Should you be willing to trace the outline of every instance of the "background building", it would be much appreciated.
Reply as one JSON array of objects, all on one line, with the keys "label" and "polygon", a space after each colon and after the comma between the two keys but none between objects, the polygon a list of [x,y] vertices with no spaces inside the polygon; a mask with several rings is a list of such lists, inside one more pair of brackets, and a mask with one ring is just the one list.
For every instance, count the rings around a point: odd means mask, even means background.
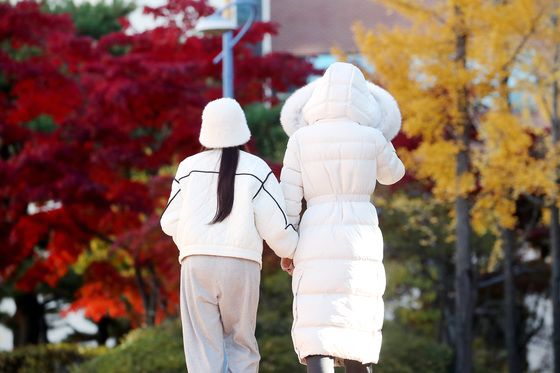
[{"label": "background building", "polygon": [[386,9],[370,0],[308,0],[304,1],[294,0],[284,0],[280,1],[262,0],[263,19],[280,24],[279,34],[271,38],[270,50],[293,53],[297,55],[316,56],[330,53],[331,48],[336,47],[347,53],[354,53],[358,51],[353,38],[352,27],[356,22],[361,22],[369,29],[381,24],[390,26],[399,21],[397,16],[389,14]]},{"label": "background building", "polygon": [[[352,31],[353,25],[360,21],[368,29],[381,25],[391,26],[401,21],[397,15],[391,14],[384,7],[369,0],[308,0],[304,1],[294,0],[257,0],[257,11],[259,20],[270,21],[279,25],[279,31],[277,35],[267,37],[262,44],[262,53],[277,52],[286,52],[301,56],[311,57],[317,68],[324,68],[335,60],[331,53],[333,46],[358,59],[357,50]],[[239,7],[238,20],[240,24],[245,20],[248,14],[246,7]],[[213,0],[212,4],[218,8],[231,2],[231,0]]]}]

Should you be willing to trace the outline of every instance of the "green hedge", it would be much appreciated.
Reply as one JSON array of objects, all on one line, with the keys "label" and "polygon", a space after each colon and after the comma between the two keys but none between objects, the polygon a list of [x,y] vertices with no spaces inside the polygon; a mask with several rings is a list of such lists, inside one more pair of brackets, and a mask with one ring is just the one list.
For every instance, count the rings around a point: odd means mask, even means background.
[{"label": "green hedge", "polygon": [[119,345],[105,354],[100,356],[72,369],[72,373],[127,373],[131,372],[140,373],[147,373],[151,372],[158,373],[186,372],[183,349],[181,328],[179,320],[170,320],[156,327],[137,329],[129,333]]},{"label": "green hedge", "polygon": [[[263,373],[274,372],[284,372],[297,373],[306,371],[304,366],[300,364],[294,351],[291,337],[292,317],[292,301],[291,278],[286,273],[276,270],[262,277],[260,298],[256,332],[261,358],[259,372]],[[266,265],[263,271],[267,270]]]},{"label": "green hedge", "polygon": [[[121,345],[103,355],[89,361],[73,369],[72,373],[91,373],[95,372],[112,373],[136,372],[143,373],[173,373],[185,372],[180,324],[176,320],[155,328],[138,329],[130,333]],[[430,340],[407,332],[394,325],[388,324],[385,328],[383,345],[380,364],[376,367],[375,372],[384,373],[445,373],[449,371],[452,355],[448,348]],[[278,372],[285,373],[305,372],[305,368],[297,362],[297,358],[294,352],[289,334],[261,336],[259,340],[260,350],[262,357],[259,372],[264,373]]]},{"label": "green hedge", "polygon": [[403,329],[402,327],[390,323],[386,323],[383,332],[383,341],[380,359],[380,362],[375,372],[386,373],[445,373],[450,371],[450,367],[452,363],[452,351],[446,346],[425,337],[416,335]]},{"label": "green hedge", "polygon": [[[86,348],[69,344],[31,346],[17,349],[11,352],[0,352],[0,372],[37,373],[99,373],[126,373],[130,372],[147,373],[174,373],[185,372],[181,330],[179,320],[167,322],[157,327],[137,329],[128,334],[120,345],[113,349],[99,348]],[[423,337],[417,336],[389,323],[384,330],[384,339],[380,363],[374,372],[387,373],[448,373],[452,354],[448,348]],[[259,342],[262,358],[259,373],[279,372],[285,373],[305,372],[305,368],[297,362],[289,332],[275,335],[260,335]]]},{"label": "green hedge", "polygon": [[21,347],[9,352],[0,352],[0,372],[37,373],[64,373],[69,372],[70,368],[75,364],[81,363],[104,353],[107,349],[103,347],[97,348],[89,348],[80,346],[76,344],[45,344],[43,345],[37,345]]},{"label": "green hedge", "polygon": [[[85,349],[70,345],[51,345],[22,349],[0,355],[0,372],[49,372],[60,373],[69,371],[73,373],[172,373],[186,372],[182,341],[182,334],[179,320],[170,320],[159,326],[133,330],[114,349]],[[293,348],[290,332],[292,319],[291,308],[291,278],[275,268],[263,277],[256,333],[261,354],[260,373],[292,373],[305,372],[305,367],[299,363]],[[383,344],[380,363],[375,369],[375,373],[447,373],[451,364],[452,354],[448,348],[426,337],[418,335],[388,321],[384,327]],[[74,364],[83,361],[79,366]]]}]

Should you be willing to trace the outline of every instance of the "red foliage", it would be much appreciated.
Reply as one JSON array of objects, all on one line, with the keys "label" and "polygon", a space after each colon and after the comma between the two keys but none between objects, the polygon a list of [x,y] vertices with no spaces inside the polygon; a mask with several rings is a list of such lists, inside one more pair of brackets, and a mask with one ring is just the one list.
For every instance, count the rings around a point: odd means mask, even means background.
[{"label": "red foliage", "polygon": [[[97,41],[77,34],[69,16],[42,13],[38,4],[29,1],[0,4],[0,60],[0,208],[0,233],[4,243],[0,248],[0,278],[4,281],[15,281],[19,290],[31,292],[42,282],[54,288],[94,238],[108,243],[112,250],[125,249],[134,262],[135,278],[125,276],[109,262],[95,262],[87,269],[83,285],[70,309],[85,308],[87,316],[95,320],[105,315],[129,317],[137,323],[145,318],[146,297],[157,294],[156,321],[177,310],[178,271],[177,254],[172,242],[161,234],[158,215],[167,197],[170,179],[157,176],[162,166],[172,164],[199,149],[198,136],[201,110],[206,102],[221,94],[221,66],[211,63],[221,46],[219,37],[184,36],[198,18],[213,11],[204,0],[173,0],[163,7],[145,9],[146,13],[165,20],[163,27],[137,34],[112,33]],[[312,68],[306,61],[286,54],[255,55],[249,43],[262,40],[264,33],[275,30],[273,25],[257,24],[235,51],[236,83],[239,101],[246,103],[265,100],[262,86],[264,81],[275,91],[285,91],[293,85],[302,85]]]},{"label": "red foliage", "polygon": [[77,294],[77,299],[71,306],[64,310],[63,315],[69,312],[84,309],[86,316],[97,322],[104,316],[109,316],[114,318],[121,317],[129,317],[133,325],[139,325],[143,311],[141,301],[138,293],[135,288],[135,283],[132,279],[121,276],[115,268],[106,262],[94,262],[89,266],[85,275],[85,285],[81,287]]},{"label": "red foliage", "polygon": [[16,124],[28,122],[36,118],[41,115],[49,115],[58,123],[63,122],[68,115],[82,102],[81,93],[75,82],[56,71],[48,71],[51,66],[46,66],[38,76],[31,75],[19,81],[13,85],[11,94],[15,97],[14,107],[7,118],[8,122]]},{"label": "red foliage", "polygon": [[30,1],[20,2],[15,8],[9,2],[0,3],[0,40],[9,42],[13,49],[17,49],[23,46],[36,46],[43,47],[50,37],[60,34],[65,35],[71,35],[75,33],[75,29],[72,21],[70,15],[59,15],[47,14],[40,12],[38,4]]}]

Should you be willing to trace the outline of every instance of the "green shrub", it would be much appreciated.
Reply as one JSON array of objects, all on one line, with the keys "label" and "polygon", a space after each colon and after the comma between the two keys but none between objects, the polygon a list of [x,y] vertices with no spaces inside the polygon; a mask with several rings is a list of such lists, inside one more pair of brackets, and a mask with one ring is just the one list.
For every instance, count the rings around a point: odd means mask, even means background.
[{"label": "green shrub", "polygon": [[275,162],[281,162],[283,158],[288,138],[281,127],[279,118],[280,114],[281,104],[270,108],[262,104],[256,103],[245,107],[246,116],[258,153],[266,159]]},{"label": "green shrub", "polygon": [[103,347],[99,348],[89,348],[74,344],[44,344],[40,345],[33,345],[17,348],[12,351],[4,352],[0,352],[0,372],[37,373],[64,373],[68,372],[71,366],[83,362],[101,354],[107,350]]},{"label": "green shrub", "polygon": [[[286,273],[277,270],[262,277],[259,309],[256,334],[259,345],[259,349],[261,356],[259,371],[261,373],[288,372],[292,373],[305,372],[305,367],[299,363],[293,347],[291,335],[292,319],[292,302],[291,279]],[[263,271],[268,270],[264,267]]]},{"label": "green shrub", "polygon": [[[68,344],[24,347],[11,352],[0,353],[0,372],[41,373],[45,372],[62,373],[126,373],[130,372],[147,373],[177,373],[186,371],[183,350],[180,320],[170,320],[157,327],[143,328],[134,330],[125,337],[120,345],[112,349],[100,348],[86,348]],[[290,331],[292,323],[290,277],[279,271],[273,271],[262,278],[261,299],[256,332],[261,355],[260,373],[288,373],[305,372],[305,367],[299,363],[293,348]],[[428,338],[409,332],[392,322],[387,322],[384,328],[383,344],[380,363],[374,371],[381,373],[444,373],[449,371],[452,355],[450,349]]]},{"label": "green shrub", "polygon": [[386,323],[383,332],[383,342],[379,364],[375,372],[384,373],[445,373],[450,371],[449,368],[452,362],[452,351],[446,346],[425,337],[416,335],[406,331],[403,328],[392,323]]},{"label": "green shrub", "polygon": [[186,372],[181,329],[179,320],[170,320],[157,327],[135,329],[127,335],[121,344],[105,354],[74,368],[72,373],[127,373],[131,372],[140,373],[156,372],[161,373]]}]

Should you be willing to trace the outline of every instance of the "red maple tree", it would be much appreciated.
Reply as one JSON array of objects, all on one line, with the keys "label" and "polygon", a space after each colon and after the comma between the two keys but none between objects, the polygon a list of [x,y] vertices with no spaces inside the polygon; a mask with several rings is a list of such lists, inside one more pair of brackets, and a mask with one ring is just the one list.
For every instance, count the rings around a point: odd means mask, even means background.
[{"label": "red maple tree", "polygon": [[[0,280],[15,285],[19,293],[37,294],[39,285],[53,288],[86,256],[83,280],[66,311],[83,308],[87,316],[96,321],[103,317],[128,317],[133,325],[154,323],[177,311],[178,267],[176,250],[171,241],[162,235],[159,228],[159,213],[167,198],[172,164],[199,150],[198,135],[201,111],[205,103],[221,95],[221,66],[211,63],[221,46],[219,38],[187,34],[199,17],[213,11],[204,0],[171,0],[166,6],[144,10],[165,21],[163,26],[141,33],[115,32],[97,40],[78,35],[70,16],[43,13],[37,3],[27,1],[14,4],[0,3],[0,195],[0,232],[3,244],[0,248]],[[237,99],[243,104],[277,98],[264,98],[263,81],[277,93],[302,84],[313,70],[309,63],[292,55],[274,53],[263,56],[255,53],[251,45],[276,29],[274,25],[258,22],[235,49]],[[101,244],[106,252],[100,257],[95,257],[92,242]]]}]

